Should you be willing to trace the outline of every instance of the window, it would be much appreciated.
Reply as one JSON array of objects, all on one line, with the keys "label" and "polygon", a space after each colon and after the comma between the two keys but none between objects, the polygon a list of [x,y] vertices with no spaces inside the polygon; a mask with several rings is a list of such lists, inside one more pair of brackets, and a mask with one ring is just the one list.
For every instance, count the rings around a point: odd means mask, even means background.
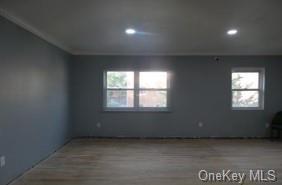
[{"label": "window", "polygon": [[158,71],[159,72],[147,71],[136,72],[132,71],[105,71],[104,94],[104,110],[133,111],[144,111],[148,110],[157,111],[168,111],[169,77],[168,72]]},{"label": "window", "polygon": [[132,72],[107,72],[107,90],[106,95],[107,103],[107,107],[117,108],[128,107],[133,107],[134,105],[134,73]]},{"label": "window", "polygon": [[237,69],[233,69],[232,72],[232,108],[235,110],[262,110],[264,107],[264,69],[258,68],[260,69],[254,68],[239,68]]}]

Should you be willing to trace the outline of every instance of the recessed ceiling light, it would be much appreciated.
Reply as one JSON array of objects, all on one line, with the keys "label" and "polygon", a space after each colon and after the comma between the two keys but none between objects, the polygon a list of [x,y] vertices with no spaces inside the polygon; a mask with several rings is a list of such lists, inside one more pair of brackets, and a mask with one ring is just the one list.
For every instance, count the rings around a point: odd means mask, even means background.
[{"label": "recessed ceiling light", "polygon": [[136,32],[136,30],[131,28],[129,28],[125,30],[125,33],[129,35],[134,35]]},{"label": "recessed ceiling light", "polygon": [[227,34],[230,35],[235,35],[239,32],[238,31],[237,29],[231,29],[227,31]]}]

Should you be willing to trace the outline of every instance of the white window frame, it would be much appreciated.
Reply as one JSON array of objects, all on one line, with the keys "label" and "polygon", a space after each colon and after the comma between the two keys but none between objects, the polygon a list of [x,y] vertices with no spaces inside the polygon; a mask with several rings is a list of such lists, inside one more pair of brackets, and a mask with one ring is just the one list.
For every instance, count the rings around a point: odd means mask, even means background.
[{"label": "white window frame", "polygon": [[[244,67],[239,67],[241,68],[232,68],[231,75],[231,106],[232,110],[264,110],[265,86],[265,68]],[[235,73],[252,73],[250,72],[255,72],[259,73],[259,88],[257,89],[233,89],[232,84],[232,74]],[[257,107],[233,107],[233,91],[258,91],[259,93],[259,106]]]},{"label": "white window frame", "polygon": [[[111,111],[140,112],[169,112],[170,110],[170,92],[171,74],[169,71],[159,70],[137,70],[139,71],[133,70],[118,70],[112,69],[114,70],[105,70],[103,73],[103,110],[106,111]],[[133,90],[134,102],[133,107],[107,107],[107,92],[108,90],[112,90],[112,88],[107,88],[107,72],[134,72],[134,88],[132,89],[113,89],[116,90]],[[166,89],[152,88],[140,88],[139,82],[139,78],[140,72],[166,72],[167,74],[167,87]],[[139,102],[139,92],[143,90],[154,91],[166,91],[167,93],[167,97],[166,95],[167,101],[167,106],[165,107],[140,107]]]}]

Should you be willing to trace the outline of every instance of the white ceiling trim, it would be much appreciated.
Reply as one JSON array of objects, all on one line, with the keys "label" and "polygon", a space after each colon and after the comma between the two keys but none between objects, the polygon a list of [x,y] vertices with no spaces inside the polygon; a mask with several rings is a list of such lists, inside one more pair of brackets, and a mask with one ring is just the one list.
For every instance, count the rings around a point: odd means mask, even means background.
[{"label": "white ceiling trim", "polygon": [[100,53],[88,51],[72,51],[72,54],[75,55],[85,55],[104,56],[282,56],[282,51],[279,53],[223,53],[187,53],[145,53],[110,53],[104,52],[106,53]]},{"label": "white ceiling trim", "polygon": [[0,8],[0,15],[4,17],[17,25],[28,31],[42,39],[53,45],[54,45],[59,48],[67,52],[72,54],[72,52],[71,48],[64,44],[53,38],[49,35],[40,31],[26,22],[19,18],[10,14],[10,13],[2,8]]}]

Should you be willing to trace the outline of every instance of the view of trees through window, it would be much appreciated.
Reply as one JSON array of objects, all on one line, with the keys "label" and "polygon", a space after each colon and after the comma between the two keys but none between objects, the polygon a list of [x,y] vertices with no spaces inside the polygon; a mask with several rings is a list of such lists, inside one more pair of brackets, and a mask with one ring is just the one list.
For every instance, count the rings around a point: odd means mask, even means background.
[{"label": "view of trees through window", "polygon": [[129,88],[133,89],[134,85],[134,72],[108,72],[107,75],[107,87],[110,88]]},{"label": "view of trees through window", "polygon": [[259,107],[259,95],[260,91],[259,86],[259,72],[233,72],[232,75],[232,106],[236,108],[237,107]]}]

